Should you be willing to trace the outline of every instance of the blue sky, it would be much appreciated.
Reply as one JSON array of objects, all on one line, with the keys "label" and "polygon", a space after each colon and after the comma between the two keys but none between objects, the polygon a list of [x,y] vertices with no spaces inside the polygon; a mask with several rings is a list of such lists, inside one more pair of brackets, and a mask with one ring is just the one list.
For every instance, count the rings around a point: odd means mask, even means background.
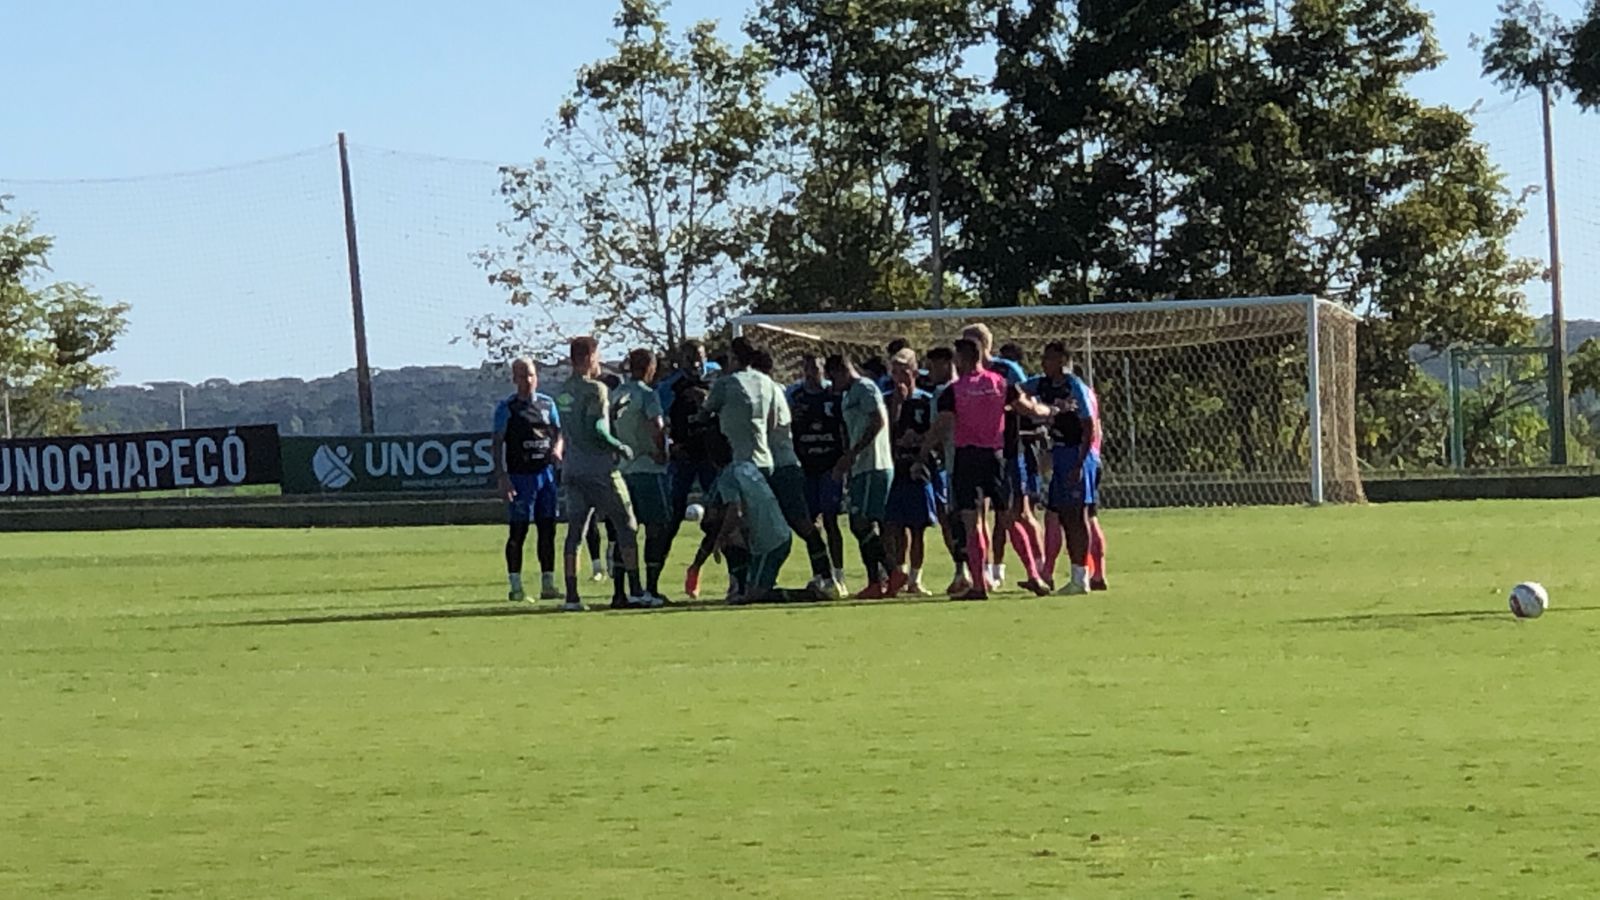
[{"label": "blue sky", "polygon": [[[575,68],[605,53],[614,3],[483,0],[433,4],[289,1],[253,4],[167,0],[145,3],[58,1],[10,5],[4,15],[12,83],[0,148],[0,187],[59,239],[54,273],[134,304],[130,332],[112,358],[124,382],[323,375],[350,366],[350,336],[333,137],[341,129],[351,136],[373,359],[379,367],[477,360],[470,346],[449,343],[470,316],[502,305],[470,263],[471,251],[492,242],[501,207],[493,195],[495,162],[528,160],[540,151],[541,127],[572,83]],[[1494,20],[1495,0],[1424,0],[1451,61],[1415,84],[1424,99],[1466,107],[1484,100],[1480,130],[1516,188],[1539,180],[1537,105],[1504,96],[1481,78],[1468,40]],[[1559,118],[1570,315],[1600,317],[1600,295],[1588,287],[1599,277],[1600,188],[1582,180],[1600,145],[1600,120],[1564,110]],[[668,12],[675,25],[716,17],[731,34],[749,6],[742,0],[678,0]],[[1542,206],[1517,238],[1519,252],[1543,253]],[[175,178],[151,177],[263,161],[270,162]],[[1580,0],[1553,0],[1558,11],[1574,16]]]}]

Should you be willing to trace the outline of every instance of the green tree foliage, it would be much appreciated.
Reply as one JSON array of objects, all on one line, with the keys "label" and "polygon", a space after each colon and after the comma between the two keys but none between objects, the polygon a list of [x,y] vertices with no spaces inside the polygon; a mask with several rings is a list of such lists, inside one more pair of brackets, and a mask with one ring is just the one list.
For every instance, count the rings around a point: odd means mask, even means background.
[{"label": "green tree foliage", "polygon": [[49,236],[35,233],[35,220],[31,216],[8,217],[4,201],[9,198],[0,197],[0,310],[0,387],[9,395],[13,433],[18,436],[74,433],[79,430],[83,391],[107,385],[114,371],[95,360],[111,350],[126,326],[126,304],[109,304],[84,286],[69,282],[43,283],[53,242]]},{"label": "green tree foliage", "polygon": [[575,92],[561,108],[546,145],[551,154],[527,166],[503,168],[501,192],[512,212],[502,231],[512,244],[480,255],[491,282],[507,289],[511,306],[543,312],[532,324],[518,315],[484,317],[473,336],[496,357],[561,337],[557,312],[576,308],[592,314],[594,331],[657,347],[673,345],[684,335],[718,325],[726,316],[725,300],[750,243],[749,192],[765,182],[760,162],[773,122],[765,97],[767,67],[757,51],[737,51],[716,37],[714,23],[699,22],[679,37],[672,36],[658,0],[624,0],[614,22],[613,55],[581,69]]},{"label": "green tree foliage", "polygon": [[745,269],[751,307],[768,312],[913,308],[925,305],[930,279],[918,256],[928,229],[902,201],[909,160],[926,154],[930,108],[974,93],[979,83],[962,72],[963,54],[984,37],[980,12],[989,3],[957,0],[888,0],[864,4],[853,0],[777,0],[759,5],[746,24],[746,34],[771,59],[777,74],[798,84],[785,108],[774,157],[783,195],[764,220],[762,248]]}]

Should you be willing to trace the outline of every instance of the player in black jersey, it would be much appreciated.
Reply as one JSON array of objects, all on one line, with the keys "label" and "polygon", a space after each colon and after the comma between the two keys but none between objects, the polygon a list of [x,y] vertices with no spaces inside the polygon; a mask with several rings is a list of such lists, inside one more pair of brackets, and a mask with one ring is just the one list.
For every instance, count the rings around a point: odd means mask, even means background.
[{"label": "player in black jersey", "polygon": [[557,511],[557,483],[555,467],[561,459],[562,444],[559,415],[553,398],[537,392],[537,369],[529,359],[517,359],[512,365],[512,376],[517,392],[497,405],[494,413],[492,454],[500,493],[507,500],[510,531],[505,550],[511,602],[527,600],[521,577],[525,540],[531,524],[537,527],[538,554],[542,577],[541,599],[559,599],[562,595],[555,578],[555,546]]},{"label": "player in black jersey", "polygon": [[902,347],[891,360],[891,391],[886,398],[891,434],[894,474],[887,507],[887,548],[892,565],[888,594],[892,597],[904,592],[917,596],[931,596],[922,583],[922,571],[925,561],[925,534],[927,529],[938,525],[935,485],[931,472],[920,471],[917,466],[924,440],[934,421],[935,411],[932,394],[917,387],[918,363],[915,351]]},{"label": "player in black jersey", "polygon": [[843,583],[844,541],[839,521],[843,506],[842,484],[831,473],[845,450],[846,435],[840,398],[830,390],[823,371],[823,357],[817,354],[807,354],[800,359],[802,380],[787,391],[792,420],[791,427],[796,451],[806,478],[806,498],[811,515],[821,520],[833,567],[835,582]]},{"label": "player in black jersey", "polygon": [[702,341],[691,339],[684,342],[680,350],[677,370],[662,381],[658,389],[666,419],[669,450],[668,474],[672,515],[665,541],[670,547],[684,519],[690,495],[698,488],[702,494],[710,491],[717,478],[717,468],[711,463],[708,440],[719,430],[717,419],[700,416],[710,391],[710,381],[718,370],[708,362]]}]

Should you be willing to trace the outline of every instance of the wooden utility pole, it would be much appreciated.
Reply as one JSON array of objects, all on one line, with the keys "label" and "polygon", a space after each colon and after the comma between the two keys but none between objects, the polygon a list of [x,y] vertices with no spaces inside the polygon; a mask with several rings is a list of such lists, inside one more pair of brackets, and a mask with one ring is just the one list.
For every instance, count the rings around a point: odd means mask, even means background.
[{"label": "wooden utility pole", "polygon": [[1552,117],[1553,93],[1547,82],[1540,87],[1545,161],[1545,187],[1549,240],[1549,266],[1551,290],[1552,390],[1550,420],[1552,435],[1551,461],[1555,466],[1568,464],[1567,439],[1568,434],[1567,417],[1568,400],[1566,331],[1564,317],[1562,264],[1557,195]]},{"label": "wooden utility pole", "polygon": [[375,430],[373,398],[369,362],[353,198],[349,161],[345,133],[339,132],[338,138],[348,265],[354,330],[357,386],[361,434],[373,434]]},{"label": "wooden utility pole", "polygon": [[944,309],[942,248],[943,228],[941,204],[941,183],[939,133],[936,102],[929,100],[927,129],[929,180],[931,253],[931,281],[930,304],[933,309]]}]

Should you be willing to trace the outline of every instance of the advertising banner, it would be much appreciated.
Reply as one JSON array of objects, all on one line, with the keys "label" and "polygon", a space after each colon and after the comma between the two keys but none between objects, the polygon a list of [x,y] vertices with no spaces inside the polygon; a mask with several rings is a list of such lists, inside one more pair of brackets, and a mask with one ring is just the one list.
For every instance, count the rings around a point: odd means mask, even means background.
[{"label": "advertising banner", "polygon": [[280,443],[276,424],[174,431],[0,440],[0,497],[54,497],[278,483],[280,479]]},{"label": "advertising banner", "polygon": [[490,491],[494,486],[491,436],[486,432],[424,435],[372,435],[333,437],[285,437],[282,442],[283,493],[288,494],[341,494],[442,491],[463,492]]}]

